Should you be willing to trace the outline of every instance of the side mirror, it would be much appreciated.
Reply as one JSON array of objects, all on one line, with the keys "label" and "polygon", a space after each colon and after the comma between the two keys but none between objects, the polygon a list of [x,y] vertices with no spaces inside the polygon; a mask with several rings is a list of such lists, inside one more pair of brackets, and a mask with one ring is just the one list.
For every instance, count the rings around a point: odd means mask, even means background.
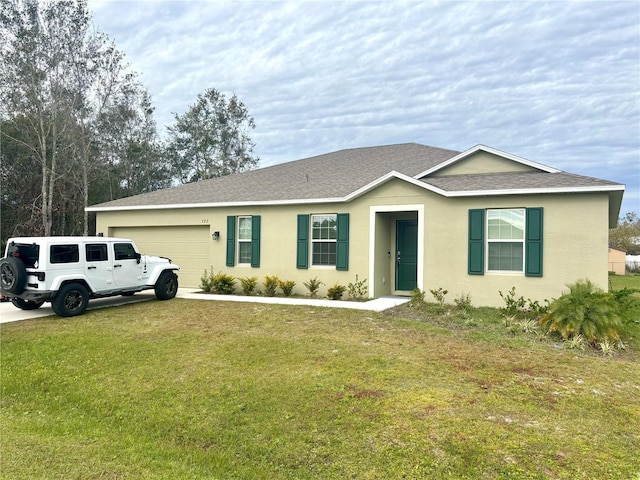
[{"label": "side mirror", "polygon": [[141,262],[141,254],[136,252],[135,256],[138,264]]}]

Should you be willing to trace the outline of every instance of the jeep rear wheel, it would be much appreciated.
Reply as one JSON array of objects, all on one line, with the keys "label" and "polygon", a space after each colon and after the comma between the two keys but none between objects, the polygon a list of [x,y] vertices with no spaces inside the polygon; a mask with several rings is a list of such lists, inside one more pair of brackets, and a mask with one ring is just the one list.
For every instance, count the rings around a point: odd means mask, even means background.
[{"label": "jeep rear wheel", "polygon": [[44,303],[44,301],[31,301],[25,300],[21,298],[13,298],[11,301],[14,306],[22,310],[34,310],[40,308]]},{"label": "jeep rear wheel", "polygon": [[15,257],[7,257],[0,260],[0,281],[2,289],[7,292],[19,295],[24,291],[27,280],[27,274],[26,269],[22,261]]},{"label": "jeep rear wheel", "polygon": [[53,310],[58,316],[65,317],[80,315],[85,312],[88,304],[89,295],[87,290],[82,284],[76,283],[70,283],[63,286],[52,301],[52,306]]},{"label": "jeep rear wheel", "polygon": [[154,289],[156,297],[160,300],[167,300],[175,297],[178,289],[178,278],[176,274],[171,271],[164,271],[160,276],[158,280],[155,285]]}]

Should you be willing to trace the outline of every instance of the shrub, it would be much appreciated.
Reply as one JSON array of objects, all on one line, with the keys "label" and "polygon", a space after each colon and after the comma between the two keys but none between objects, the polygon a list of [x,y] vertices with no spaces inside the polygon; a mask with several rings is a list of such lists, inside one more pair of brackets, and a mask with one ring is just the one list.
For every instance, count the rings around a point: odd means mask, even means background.
[{"label": "shrub", "polygon": [[607,293],[596,287],[588,280],[581,280],[568,286],[570,290],[551,303],[546,314],[541,317],[540,324],[546,332],[556,332],[565,340],[581,334],[587,341],[593,345],[611,340],[615,341],[620,339],[619,331],[622,325],[618,306],[613,295]]},{"label": "shrub", "polygon": [[265,275],[264,285],[265,289],[265,295],[271,297],[275,296],[277,287],[278,287],[280,281],[278,277],[274,275],[273,276]]},{"label": "shrub", "polygon": [[360,281],[358,279],[358,275],[356,275],[356,279],[354,283],[349,283],[347,288],[350,298],[357,300],[359,300],[366,296],[367,292],[367,288],[366,284],[367,280],[366,278]]},{"label": "shrub", "polygon": [[309,290],[311,298],[315,298],[317,296],[320,286],[324,284],[323,282],[318,280],[316,276],[307,282],[303,282],[304,286]]},{"label": "shrub", "polygon": [[278,280],[278,284],[283,293],[287,298],[291,295],[296,282],[291,280],[286,281],[284,280]]},{"label": "shrub", "polygon": [[437,290],[431,289],[430,292],[433,296],[437,302],[438,304],[443,305],[445,301],[445,296],[447,295],[448,291],[449,290],[445,290],[440,287]]},{"label": "shrub", "polygon": [[253,277],[243,277],[239,278],[240,283],[244,294],[247,295],[254,295],[258,280],[254,275]]},{"label": "shrub", "polygon": [[425,301],[424,299],[425,295],[425,291],[418,289],[420,288],[416,288],[412,291],[410,305],[415,306],[419,306],[424,305]]},{"label": "shrub", "polygon": [[233,276],[220,272],[211,278],[211,288],[210,293],[221,294],[233,294],[235,290],[235,279]]},{"label": "shrub", "polygon": [[327,297],[332,300],[340,300],[342,297],[346,289],[346,287],[337,283],[334,286],[329,288],[327,293]]},{"label": "shrub", "polygon": [[467,312],[468,311],[472,308],[471,298],[469,293],[463,293],[454,299],[454,302],[457,309]]},{"label": "shrub", "polygon": [[500,308],[500,312],[504,315],[520,315],[524,314],[531,317],[537,317],[547,312],[548,310],[548,301],[545,301],[547,305],[541,305],[539,301],[534,301],[530,299],[525,300],[523,296],[516,297],[516,290],[514,285],[506,294],[499,290],[499,294],[503,299],[505,303],[505,307]]},{"label": "shrub", "polygon": [[210,293],[212,290],[212,284],[213,278],[215,275],[213,272],[213,266],[211,266],[209,272],[205,269],[203,275],[200,280],[201,280],[200,287],[204,292]]}]

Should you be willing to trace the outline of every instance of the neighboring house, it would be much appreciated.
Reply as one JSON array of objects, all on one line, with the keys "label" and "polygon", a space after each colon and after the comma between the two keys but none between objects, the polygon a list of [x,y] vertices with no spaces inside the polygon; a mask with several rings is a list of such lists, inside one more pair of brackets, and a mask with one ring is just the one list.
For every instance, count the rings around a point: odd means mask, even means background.
[{"label": "neighboring house", "polygon": [[370,298],[394,294],[408,295],[415,287],[424,290],[443,288],[450,292],[447,301],[468,293],[474,305],[503,305],[499,294],[516,286],[516,294],[539,301],[559,296],[568,284],[586,277],[606,290],[608,283],[608,229],[616,225],[625,185],[609,181],[571,174],[479,144],[463,153],[411,143],[343,150],[300,160],[121,199],[89,207],[97,216],[97,233],[132,238],[146,254],[169,254],[180,267],[180,286],[198,287],[205,268],[239,277],[274,275],[297,282],[294,292],[306,294],[303,282],[315,277],[324,282],[323,294],[329,286],[366,279]]},{"label": "neighboring house", "polygon": [[626,252],[617,248],[613,247],[609,247],[608,252],[608,260],[609,266],[608,268],[609,272],[615,273],[617,275],[625,275],[626,271]]}]

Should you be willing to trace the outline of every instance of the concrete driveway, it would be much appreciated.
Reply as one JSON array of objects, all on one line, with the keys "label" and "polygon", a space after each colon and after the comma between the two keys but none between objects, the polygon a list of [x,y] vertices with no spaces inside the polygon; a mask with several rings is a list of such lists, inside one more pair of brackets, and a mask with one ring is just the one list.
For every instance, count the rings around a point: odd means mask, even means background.
[{"label": "concrete driveway", "polygon": [[[0,323],[5,323],[28,319],[55,315],[51,307],[51,304],[47,302],[43,306],[36,310],[25,311],[16,307],[10,302],[0,302]],[[99,308],[109,307],[150,300],[156,298],[153,290],[140,292],[130,297],[117,296],[90,300],[88,306],[88,310]]]}]

